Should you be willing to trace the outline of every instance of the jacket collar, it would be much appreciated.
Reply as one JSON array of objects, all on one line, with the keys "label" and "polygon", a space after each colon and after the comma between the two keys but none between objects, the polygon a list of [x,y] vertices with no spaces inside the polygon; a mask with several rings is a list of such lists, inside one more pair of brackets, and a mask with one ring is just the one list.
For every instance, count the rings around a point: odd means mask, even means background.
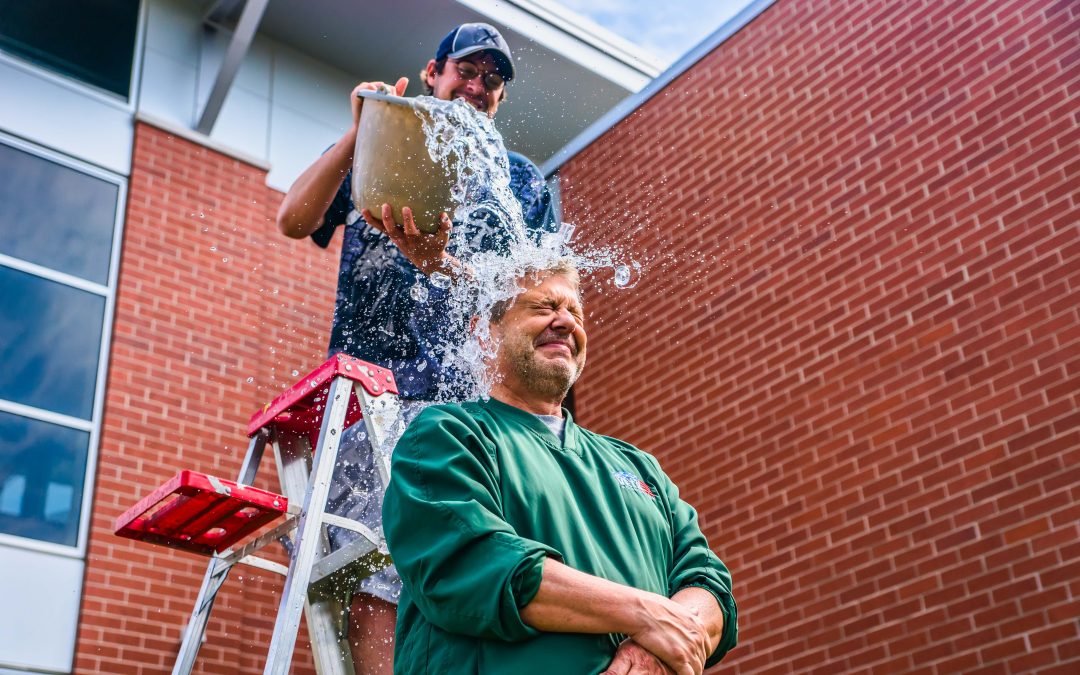
[{"label": "jacket collar", "polygon": [[573,452],[577,454],[581,454],[579,439],[580,432],[567,408],[562,408],[562,414],[566,421],[562,443],[552,432],[535,414],[492,398],[477,402],[482,406],[502,417],[515,420],[535,434],[546,444],[555,449]]}]

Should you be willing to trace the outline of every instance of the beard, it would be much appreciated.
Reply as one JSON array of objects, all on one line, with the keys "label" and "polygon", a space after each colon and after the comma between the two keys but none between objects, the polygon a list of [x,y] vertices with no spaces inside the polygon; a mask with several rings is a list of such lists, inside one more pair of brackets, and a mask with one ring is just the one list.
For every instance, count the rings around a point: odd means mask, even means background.
[{"label": "beard", "polygon": [[528,390],[551,400],[563,398],[579,376],[583,365],[575,351],[573,361],[543,359],[538,354],[532,341],[526,335],[518,334],[504,341],[500,348],[505,352],[506,361],[510,370]]}]

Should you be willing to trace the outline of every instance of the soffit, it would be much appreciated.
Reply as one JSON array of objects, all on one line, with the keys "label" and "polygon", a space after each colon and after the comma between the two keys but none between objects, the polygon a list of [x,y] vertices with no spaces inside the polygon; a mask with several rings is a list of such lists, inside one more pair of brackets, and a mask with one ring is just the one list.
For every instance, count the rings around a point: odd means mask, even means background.
[{"label": "soffit", "polygon": [[[603,53],[601,48],[563,33],[538,17],[532,20],[514,3],[487,2],[486,13],[452,0],[271,0],[258,31],[319,61],[355,75],[357,81],[410,78],[409,96],[422,93],[415,77],[449,29],[461,22],[486,21],[500,28],[514,52],[517,77],[510,87],[508,100],[500,110],[496,121],[510,148],[522,152],[540,164],[629,95],[648,82],[651,72],[647,65],[639,68]],[[485,3],[469,0],[469,4],[485,8]],[[536,38],[546,36],[548,45]]]}]

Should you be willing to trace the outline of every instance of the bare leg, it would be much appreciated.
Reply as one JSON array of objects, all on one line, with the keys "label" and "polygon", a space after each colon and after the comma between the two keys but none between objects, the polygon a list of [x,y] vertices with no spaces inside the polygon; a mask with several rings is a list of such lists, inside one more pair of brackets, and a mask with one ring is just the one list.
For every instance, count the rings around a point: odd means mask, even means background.
[{"label": "bare leg", "polygon": [[350,609],[350,618],[349,641],[357,675],[393,675],[393,644],[396,619],[396,605],[366,593],[356,593]]}]

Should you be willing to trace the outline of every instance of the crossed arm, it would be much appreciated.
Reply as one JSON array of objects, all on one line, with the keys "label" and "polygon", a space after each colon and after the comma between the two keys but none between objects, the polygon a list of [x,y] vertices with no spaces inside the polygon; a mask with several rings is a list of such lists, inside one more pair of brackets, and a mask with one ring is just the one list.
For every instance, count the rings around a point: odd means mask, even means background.
[{"label": "crossed arm", "polygon": [[723,632],[723,614],[713,595],[702,588],[688,587],[680,590],[671,599],[586,574],[549,558],[544,561],[542,579],[537,594],[521,611],[522,621],[539,630],[551,632],[614,633],[628,635],[629,639],[620,647],[606,673],[613,675],[656,673],[701,674],[706,658],[716,649]]},{"label": "crossed arm", "polygon": [[512,642],[533,639],[546,632],[628,635],[609,664],[605,675],[656,673],[699,674],[736,644],[737,614],[727,570],[709,549],[692,508],[679,500],[674,485],[661,486],[673,507],[671,518],[673,541],[671,567],[666,574],[669,598],[591,575],[562,564],[563,553],[549,545],[523,536],[504,519],[499,494],[499,467],[478,423],[462,412],[436,407],[425,410],[412,424],[394,451],[392,473],[383,507],[384,526],[390,550],[416,606],[426,620],[447,632],[482,639]]}]

